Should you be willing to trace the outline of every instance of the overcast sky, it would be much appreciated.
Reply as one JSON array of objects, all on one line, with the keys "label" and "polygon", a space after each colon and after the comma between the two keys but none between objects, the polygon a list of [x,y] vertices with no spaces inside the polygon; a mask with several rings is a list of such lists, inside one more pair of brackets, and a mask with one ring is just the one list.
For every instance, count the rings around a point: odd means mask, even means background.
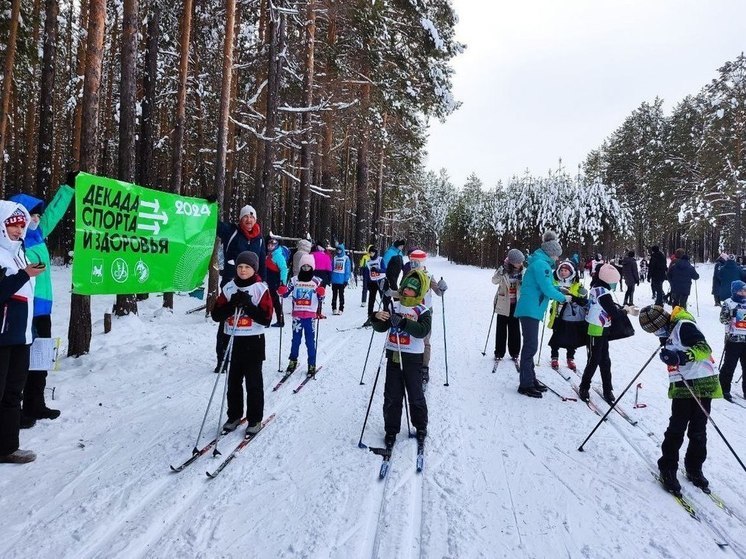
[{"label": "overcast sky", "polygon": [[571,172],[642,102],[662,96],[667,113],[687,94],[694,94],[716,76],[717,68],[746,49],[746,0],[450,0],[459,17],[458,39],[468,47],[454,62],[454,95],[463,105],[443,123],[432,121],[428,146],[428,169],[447,168],[455,184],[461,186],[472,171],[489,187],[527,169],[539,175],[556,166],[560,157]]}]

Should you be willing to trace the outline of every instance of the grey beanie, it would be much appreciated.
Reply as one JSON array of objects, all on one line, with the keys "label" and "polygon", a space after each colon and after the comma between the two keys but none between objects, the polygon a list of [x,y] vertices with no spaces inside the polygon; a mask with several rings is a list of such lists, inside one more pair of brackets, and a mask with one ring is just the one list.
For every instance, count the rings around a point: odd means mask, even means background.
[{"label": "grey beanie", "polygon": [[549,230],[544,233],[543,237],[543,241],[541,247],[545,253],[551,257],[555,257],[559,258],[562,253],[562,248],[560,244],[557,240],[557,234],[553,231]]},{"label": "grey beanie", "polygon": [[259,268],[259,263],[258,256],[254,252],[248,251],[242,251],[237,257],[235,261],[237,267],[241,264],[245,264],[250,266],[254,270],[255,274]]},{"label": "grey beanie", "polygon": [[517,266],[521,264],[525,261],[525,255],[519,250],[514,248],[509,250],[507,254],[507,258],[508,262],[514,266]]}]

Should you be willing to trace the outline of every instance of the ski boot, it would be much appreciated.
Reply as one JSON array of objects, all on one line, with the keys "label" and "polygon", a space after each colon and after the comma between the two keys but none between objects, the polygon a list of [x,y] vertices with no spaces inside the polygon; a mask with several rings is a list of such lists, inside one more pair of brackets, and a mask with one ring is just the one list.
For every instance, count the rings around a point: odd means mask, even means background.
[{"label": "ski boot", "polygon": [[416,437],[418,444],[418,445],[424,443],[425,439],[427,435],[426,429],[418,429],[416,433]]},{"label": "ski boot", "polygon": [[542,392],[538,391],[533,387],[525,388],[519,387],[518,390],[519,393],[533,398],[542,398],[543,396]]},{"label": "ski boot", "polygon": [[559,362],[557,358],[552,358],[551,361],[551,368],[555,370],[559,370]]},{"label": "ski boot", "polygon": [[608,390],[610,391],[605,391],[603,394],[603,398],[610,406],[614,404],[615,400],[615,397],[612,391]]},{"label": "ski boot", "polygon": [[540,392],[546,392],[548,389],[543,383],[537,380],[535,380],[534,385],[534,389]]},{"label": "ski boot", "polygon": [[581,386],[578,391],[579,398],[584,402],[588,403],[590,401],[589,390],[588,388],[585,388]]},{"label": "ski boot", "polygon": [[240,418],[235,420],[230,420],[230,419],[225,422],[222,428],[224,432],[231,432],[235,430],[241,423],[241,419]]},{"label": "ski boot", "polygon": [[337,315],[341,314],[336,310],[338,309],[333,309],[332,313],[333,315]]},{"label": "ski boot", "polygon": [[308,368],[307,373],[307,377],[311,377],[315,376],[317,369],[315,365],[309,365]]},{"label": "ski boot", "polygon": [[686,475],[687,479],[692,482],[693,485],[699,488],[704,492],[709,493],[709,482],[703,474],[701,469],[696,470],[687,470]]},{"label": "ski boot", "polygon": [[387,450],[388,449],[392,449],[395,443],[396,439],[396,434],[386,434],[384,438],[384,444]]},{"label": "ski boot", "polygon": [[723,395],[723,398],[727,401],[732,403],[734,401],[732,396],[730,393],[726,393],[724,391]]},{"label": "ski boot", "polygon": [[511,357],[511,359],[517,371],[520,372],[520,366],[519,357],[517,356],[515,357]]},{"label": "ski boot", "polygon": [[671,493],[675,495],[681,495],[681,486],[677,478],[675,469],[671,470],[660,470],[660,480],[666,490]]},{"label": "ski boot", "polygon": [[286,372],[294,372],[297,367],[298,363],[297,360],[290,359],[288,365],[286,369]]},{"label": "ski boot", "polygon": [[574,359],[568,358],[567,361],[567,366],[571,371],[575,371],[577,370],[576,365]]},{"label": "ski boot", "polygon": [[258,433],[262,428],[261,422],[256,422],[248,425],[245,432],[246,435],[254,435]]}]

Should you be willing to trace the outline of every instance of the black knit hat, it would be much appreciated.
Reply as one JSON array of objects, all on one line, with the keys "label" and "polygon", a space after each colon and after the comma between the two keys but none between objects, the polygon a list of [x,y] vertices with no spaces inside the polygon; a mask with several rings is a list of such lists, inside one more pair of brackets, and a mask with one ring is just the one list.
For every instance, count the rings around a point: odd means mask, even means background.
[{"label": "black knit hat", "polygon": [[406,240],[401,239],[403,240],[396,240],[393,244],[394,247],[398,248],[403,249],[406,244]]},{"label": "black knit hat", "polygon": [[668,325],[671,316],[662,306],[654,305],[649,305],[640,310],[639,321],[641,328],[648,333],[654,333]]},{"label": "black knit hat", "polygon": [[235,261],[236,267],[237,267],[241,264],[249,265],[256,273],[259,267],[259,263],[258,256],[254,252],[248,251],[242,251],[237,257]]}]

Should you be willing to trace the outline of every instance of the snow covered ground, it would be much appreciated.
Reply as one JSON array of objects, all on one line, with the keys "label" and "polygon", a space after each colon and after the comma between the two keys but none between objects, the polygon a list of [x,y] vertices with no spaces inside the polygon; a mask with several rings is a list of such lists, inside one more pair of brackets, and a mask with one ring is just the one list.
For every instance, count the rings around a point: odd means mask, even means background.
[{"label": "snow covered ground", "polygon": [[[415,473],[416,443],[400,434],[386,481],[378,481],[379,457],[356,447],[383,344],[383,334],[375,335],[363,387],[359,383],[371,330],[336,331],[363,323],[359,289],[348,290],[346,314],[321,321],[318,377],[297,394],[291,392],[301,379],[301,371],[276,393],[270,390],[277,381],[279,329],[269,329],[264,376],[266,393],[265,416],[276,413],[276,420],[213,481],[204,476],[220,462],[207,455],[177,475],[168,469],[189,457],[213,383],[215,325],[200,314],[185,315],[199,301],[178,296],[174,315],[159,312],[160,297],[140,304],[140,316],[115,320],[112,333],[103,335],[103,315],[113,297],[93,298],[94,333],[90,355],[77,359],[62,359],[58,371],[50,375],[49,405],[64,412],[57,421],[42,421],[21,435],[22,447],[37,451],[38,461],[27,466],[0,465],[0,537],[3,557],[59,558],[126,557],[344,558],[655,557],[746,557],[746,475],[711,426],[705,475],[733,513],[729,515],[679,476],[703,521],[694,521],[651,477],[670,410],[665,369],[656,357],[640,377],[642,409],[633,409],[633,390],[621,402],[638,424],[634,427],[613,413],[580,453],[577,448],[599,419],[581,402],[565,402],[548,392],[541,401],[517,395],[517,372],[506,362],[492,375],[491,338],[486,358],[481,353],[491,316],[492,272],[431,259],[430,270],[450,283],[445,301],[450,387],[445,387],[442,311],[439,298],[433,324],[432,382],[427,394],[431,423],[423,473]],[[610,344],[617,396],[656,349],[656,338],[640,330],[635,337]],[[709,292],[712,267],[700,266],[699,321],[718,358],[723,346],[722,330]],[[719,400],[713,404],[713,417],[741,457],[746,458],[745,409]],[[53,332],[65,339],[68,320],[70,269],[53,268],[56,297]],[[364,441],[376,447],[382,445],[382,386],[379,382]],[[549,353],[545,345],[537,373],[542,380],[565,396],[573,395],[570,385],[548,367]],[[219,443],[225,456],[241,437],[237,431]],[[643,284],[635,299],[640,306],[651,302],[649,284]],[[289,325],[284,332],[281,364],[284,369],[289,349]],[[215,407],[204,441],[212,437],[218,421]],[[578,366],[585,365],[585,352],[578,351]],[[721,551],[715,540],[731,544]]]}]

